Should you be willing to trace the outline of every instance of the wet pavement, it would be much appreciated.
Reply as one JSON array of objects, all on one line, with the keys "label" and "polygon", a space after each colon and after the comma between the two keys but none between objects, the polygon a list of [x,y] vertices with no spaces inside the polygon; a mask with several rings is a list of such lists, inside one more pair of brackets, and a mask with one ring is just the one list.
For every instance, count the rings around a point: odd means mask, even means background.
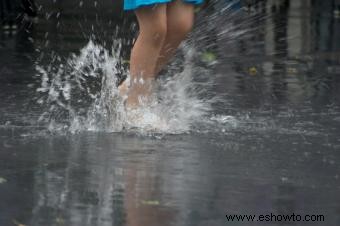
[{"label": "wet pavement", "polygon": [[[105,15],[80,17],[72,14],[60,15],[56,12],[34,24],[27,23],[21,26],[17,34],[0,34],[0,226],[15,225],[41,226],[52,225],[86,225],[90,226],[121,225],[131,226],[188,225],[203,226],[230,225],[340,225],[340,91],[340,21],[337,17],[335,3],[304,1],[290,1],[289,5],[275,5],[276,1],[266,1],[256,12],[230,11],[217,18],[213,6],[198,14],[197,25],[189,42],[193,42],[199,51],[197,66],[210,70],[210,75],[216,79],[210,93],[223,98],[223,102],[216,102],[209,118],[218,123],[211,126],[206,124],[181,134],[141,134],[130,132],[80,131],[76,133],[53,133],[38,119],[48,106],[42,106],[36,103],[39,97],[36,91],[41,81],[37,78],[36,64],[49,66],[51,54],[66,59],[71,52],[77,52],[85,46],[91,37],[108,48],[117,37],[133,37],[135,30],[132,16],[119,24],[120,30],[116,30],[117,21],[108,19]],[[324,221],[237,221],[228,221],[226,214],[269,215],[324,215]],[[123,42],[122,58],[127,58],[131,42]]]}]

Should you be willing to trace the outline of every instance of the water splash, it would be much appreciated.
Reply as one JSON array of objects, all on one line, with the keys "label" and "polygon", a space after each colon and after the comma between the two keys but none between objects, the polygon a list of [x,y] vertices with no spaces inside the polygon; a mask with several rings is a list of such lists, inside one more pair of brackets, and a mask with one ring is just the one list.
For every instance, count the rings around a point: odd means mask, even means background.
[{"label": "water splash", "polygon": [[[249,24],[256,21],[253,17],[245,21],[241,19],[243,14],[238,1],[228,1],[224,3],[213,4],[209,7],[220,9],[207,9],[202,12],[203,18],[209,16],[209,20],[205,19],[198,19],[195,30],[192,34],[196,38],[188,39],[187,44],[180,46],[184,55],[175,66],[184,66],[180,72],[170,70],[166,75],[157,80],[157,98],[151,103],[142,106],[134,111],[126,111],[123,99],[118,95],[117,84],[122,75],[128,75],[128,71],[123,68],[124,60],[121,60],[122,40],[115,40],[111,51],[91,41],[82,49],[78,55],[74,54],[65,60],[60,59],[56,54],[48,67],[36,66],[41,78],[41,86],[38,90],[43,96],[37,101],[47,109],[41,117],[40,121],[46,123],[50,131],[68,131],[72,132],[87,131],[105,131],[109,132],[136,131],[143,133],[153,132],[160,133],[175,133],[217,131],[225,131],[230,127],[234,128],[239,123],[236,119],[223,113],[217,116],[213,112],[213,105],[219,102],[221,106],[227,106],[226,98],[216,93],[212,94],[208,91],[214,84],[214,80],[218,75],[211,76],[211,72],[195,61],[199,58],[209,67],[234,56],[233,50],[219,52],[216,43],[222,42],[234,46],[235,41],[252,33]],[[207,22],[211,25],[206,27]],[[197,45],[197,49],[192,47]]]},{"label": "water splash", "polygon": [[73,54],[64,64],[59,56],[55,56],[48,67],[37,66],[36,68],[41,79],[41,87],[36,90],[42,94],[38,102],[47,108],[40,118],[40,122],[45,122],[50,131],[67,131],[71,132],[88,131],[99,131],[114,132],[129,131],[165,133],[178,133],[189,132],[195,124],[202,122],[212,109],[211,105],[216,99],[209,97],[202,97],[210,82],[205,82],[203,87],[202,82],[195,81],[194,77],[200,77],[194,70],[193,63],[195,52],[193,48],[183,45],[185,54],[184,71],[157,80],[158,85],[157,98],[151,103],[147,105],[142,105],[134,111],[126,111],[123,98],[118,94],[117,83],[120,75],[129,73],[122,65],[121,52],[121,42],[117,41],[111,51],[110,51],[90,40],[87,45],[81,50],[79,55]]},{"label": "water splash", "polygon": [[86,130],[121,131],[123,126],[122,113],[123,106],[119,98],[116,86],[117,78],[117,74],[122,72],[123,68],[118,60],[121,48],[120,42],[116,42],[111,52],[105,49],[91,41],[81,50],[79,55],[73,54],[64,64],[59,57],[53,57],[50,65],[46,67],[37,66],[36,68],[41,77],[41,87],[36,90],[44,94],[37,102],[48,107],[48,110],[44,112],[39,120],[48,123],[48,128],[53,131],[64,130],[74,132]]}]

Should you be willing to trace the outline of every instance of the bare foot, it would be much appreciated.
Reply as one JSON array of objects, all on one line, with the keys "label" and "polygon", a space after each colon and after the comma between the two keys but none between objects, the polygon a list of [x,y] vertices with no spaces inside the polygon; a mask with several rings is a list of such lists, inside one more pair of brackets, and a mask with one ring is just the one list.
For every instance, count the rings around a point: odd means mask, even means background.
[{"label": "bare foot", "polygon": [[136,108],[141,105],[148,104],[150,101],[154,86],[154,79],[149,78],[145,79],[142,78],[138,79],[136,78],[131,81],[123,82],[122,84],[119,88],[119,92],[124,96],[125,95],[127,96],[126,101],[126,107],[132,109]]}]

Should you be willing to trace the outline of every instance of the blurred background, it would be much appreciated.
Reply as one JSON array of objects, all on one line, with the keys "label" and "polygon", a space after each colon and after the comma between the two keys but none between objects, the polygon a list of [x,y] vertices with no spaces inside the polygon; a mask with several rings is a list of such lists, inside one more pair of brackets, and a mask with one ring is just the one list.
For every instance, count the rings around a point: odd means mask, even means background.
[{"label": "blurred background", "polygon": [[[123,0],[103,0],[99,1],[87,0],[0,0],[0,19],[1,23],[0,44],[1,51],[12,49],[22,41],[30,41],[34,47],[41,48],[40,43],[49,40],[47,45],[60,44],[57,40],[67,42],[84,37],[83,42],[79,42],[80,46],[74,45],[77,49],[92,36],[98,39],[107,39],[114,35],[128,39],[134,38],[137,27],[133,13],[129,12],[123,12]],[[321,51],[339,49],[339,30],[337,26],[337,22],[340,15],[340,0],[300,0],[296,1],[290,0],[208,0],[197,17],[198,23],[196,30],[200,30],[202,35],[207,36],[206,29],[199,21],[203,21],[209,24],[210,30],[214,30],[211,34],[218,33],[217,24],[226,26],[235,22],[235,16],[229,16],[236,14],[246,14],[241,21],[257,19],[256,28],[263,29],[265,45],[261,45],[267,52],[275,49],[275,46],[286,45],[290,56],[306,53],[316,50]],[[212,41],[211,37],[205,37],[205,45]],[[227,13],[218,11],[227,9]],[[222,15],[217,19],[218,12]],[[64,48],[67,43],[59,47]],[[250,15],[257,14],[256,18]],[[281,41],[275,38],[280,36]],[[231,8],[225,7],[232,4]],[[283,38],[282,34],[288,36]],[[129,56],[128,52],[125,57]]]}]

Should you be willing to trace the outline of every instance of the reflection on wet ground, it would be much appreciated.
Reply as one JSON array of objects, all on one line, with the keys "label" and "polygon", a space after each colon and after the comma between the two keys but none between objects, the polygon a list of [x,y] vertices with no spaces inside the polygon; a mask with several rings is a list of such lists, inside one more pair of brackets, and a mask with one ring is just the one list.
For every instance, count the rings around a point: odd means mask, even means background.
[{"label": "reflection on wet ground", "polygon": [[[83,132],[75,134],[51,134],[37,121],[43,110],[36,102],[36,74],[34,62],[49,65],[44,56],[54,52],[65,58],[72,52],[76,52],[85,46],[92,34],[96,34],[95,38],[105,46],[110,46],[112,37],[134,36],[130,33],[131,24],[126,20],[121,26],[121,30],[116,31],[114,21],[92,17],[83,20],[67,15],[43,19],[37,24],[26,24],[15,37],[1,34],[0,43],[0,107],[0,225],[111,225],[210,225],[228,225],[225,214],[323,214],[326,222],[264,222],[269,225],[293,224],[298,225],[340,225],[340,181],[339,177],[340,143],[340,106],[339,81],[340,63],[339,52],[340,24],[334,13],[334,3],[305,1],[300,0],[281,5],[273,1],[265,1],[258,13],[229,13],[226,19],[210,16],[211,27],[202,19],[215,14],[212,6],[201,13],[191,41],[197,45],[203,60],[197,64],[209,69],[216,80],[213,91],[227,101],[217,103],[210,118],[218,123],[199,130],[177,135],[144,136],[132,133]],[[263,225],[263,222],[233,222],[237,225]],[[127,59],[130,42],[125,42],[122,57]],[[227,116],[233,116],[235,120],[229,121]]]},{"label": "reflection on wet ground", "polygon": [[1,171],[7,182],[1,185],[1,198],[2,222],[9,222],[12,218],[31,225],[226,225],[225,214],[265,214],[269,213],[282,214],[324,214],[330,225],[335,225],[338,220],[339,189],[337,155],[332,147],[324,139],[318,140],[312,136],[288,135],[271,132],[266,134],[234,134],[218,137],[211,137],[186,135],[170,137],[161,140],[134,136],[105,134],[83,134],[70,137],[57,137],[42,139],[28,139],[16,134],[10,134],[3,145]]}]

